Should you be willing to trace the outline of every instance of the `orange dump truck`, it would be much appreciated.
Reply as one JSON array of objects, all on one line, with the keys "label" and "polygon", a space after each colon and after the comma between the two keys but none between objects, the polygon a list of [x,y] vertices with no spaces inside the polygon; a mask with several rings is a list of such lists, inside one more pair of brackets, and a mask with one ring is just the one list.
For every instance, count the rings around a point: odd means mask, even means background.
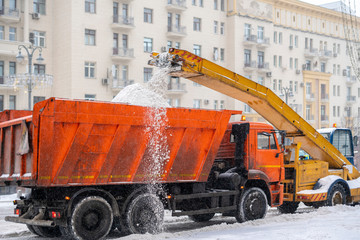
[{"label": "orange dump truck", "polygon": [[0,123],[0,141],[1,145],[0,166],[0,185],[15,185],[31,189],[31,192],[14,201],[16,216],[5,217],[7,221],[27,224],[29,230],[38,235],[46,237],[56,237],[62,235],[77,239],[100,239],[116,228],[127,233],[154,233],[161,229],[165,209],[171,210],[173,216],[188,215],[193,221],[208,221],[217,213],[235,216],[239,222],[265,217],[267,205],[276,206],[282,205],[284,169],[282,161],[282,148],[276,137],[277,133],[270,125],[244,122],[228,123],[232,114],[238,114],[242,112],[225,110],[217,111],[190,109],[168,108],[162,118],[165,124],[158,126],[151,119],[153,108],[106,102],[74,101],[51,98],[35,105],[32,115],[6,121]]}]

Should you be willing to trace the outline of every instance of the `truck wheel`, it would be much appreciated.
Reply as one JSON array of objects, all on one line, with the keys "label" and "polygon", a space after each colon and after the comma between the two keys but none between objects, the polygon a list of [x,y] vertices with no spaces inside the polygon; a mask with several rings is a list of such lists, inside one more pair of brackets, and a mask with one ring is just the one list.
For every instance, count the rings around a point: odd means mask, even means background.
[{"label": "truck wheel", "polygon": [[58,226],[53,227],[35,226],[36,225],[32,226],[34,230],[37,234],[38,235],[42,237],[52,238],[56,237],[60,237],[61,235],[61,234],[60,230]]},{"label": "truck wheel", "polygon": [[30,232],[36,235],[38,235],[35,231],[33,227],[33,225],[26,224],[26,225]]},{"label": "truck wheel", "polygon": [[242,222],[264,218],[267,212],[267,199],[265,194],[263,190],[259,188],[255,187],[248,189],[241,195],[239,200],[235,216],[238,222]]},{"label": "truck wheel", "polygon": [[152,233],[152,234],[161,232],[163,222],[164,214],[164,207],[160,200],[156,195],[148,193],[144,193],[135,197],[129,204],[126,210],[125,214],[124,225],[122,230],[127,233],[138,234]]},{"label": "truck wheel", "polygon": [[277,208],[280,213],[286,214],[290,214],[288,213],[292,214],[295,213],[299,205],[299,202],[283,202],[283,204],[281,206],[277,207]]},{"label": "truck wheel", "polygon": [[335,184],[332,188],[328,196],[326,204],[328,206],[334,206],[340,204],[345,204],[346,202],[346,195],[345,190],[343,186],[339,184]]},{"label": "truck wheel", "polygon": [[95,196],[91,196],[83,199],[77,204],[73,210],[70,220],[71,224],[68,230],[71,236],[75,239],[84,240],[97,239],[101,239],[105,238],[108,234],[112,226],[113,218],[113,214],[112,209],[110,205],[106,200],[101,197]]},{"label": "truck wheel", "polygon": [[210,220],[214,217],[215,213],[211,213],[207,214],[203,214],[193,215],[189,215],[189,218],[195,222],[205,222]]}]

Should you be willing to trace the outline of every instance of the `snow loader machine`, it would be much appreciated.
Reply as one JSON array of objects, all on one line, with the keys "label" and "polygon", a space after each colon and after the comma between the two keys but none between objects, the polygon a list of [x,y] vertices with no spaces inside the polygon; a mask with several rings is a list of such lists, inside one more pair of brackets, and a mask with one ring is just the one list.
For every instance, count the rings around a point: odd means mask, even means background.
[{"label": "snow loader machine", "polygon": [[[170,75],[185,78],[243,102],[247,104],[277,129],[286,133],[286,137],[292,143],[285,145],[283,153],[284,179],[282,180],[283,188],[283,203],[278,209],[284,213],[291,213],[295,212],[300,202],[304,202],[305,205],[317,207],[326,205],[345,204],[352,204],[360,202],[360,174],[354,165],[354,146],[357,142],[357,137],[353,138],[349,129],[322,129],[317,131],[273,92],[268,88],[218,65],[201,57],[184,50],[170,48],[166,56],[153,53],[149,64],[159,66],[166,66],[172,69]],[[306,159],[299,154],[300,149],[309,153],[310,158]],[[264,164],[263,169],[275,167]]]}]

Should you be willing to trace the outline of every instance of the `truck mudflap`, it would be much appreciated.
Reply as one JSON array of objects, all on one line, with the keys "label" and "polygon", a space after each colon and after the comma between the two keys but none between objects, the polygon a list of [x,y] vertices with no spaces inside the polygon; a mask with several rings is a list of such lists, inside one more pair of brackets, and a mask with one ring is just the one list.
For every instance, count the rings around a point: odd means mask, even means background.
[{"label": "truck mudflap", "polygon": [[41,226],[48,227],[55,227],[55,225],[54,221],[50,220],[43,220],[44,218],[44,211],[41,211],[33,218],[32,219],[28,218],[30,214],[29,213],[30,211],[21,216],[20,217],[8,216],[5,217],[5,221],[7,221],[17,223],[21,223],[31,225]]}]

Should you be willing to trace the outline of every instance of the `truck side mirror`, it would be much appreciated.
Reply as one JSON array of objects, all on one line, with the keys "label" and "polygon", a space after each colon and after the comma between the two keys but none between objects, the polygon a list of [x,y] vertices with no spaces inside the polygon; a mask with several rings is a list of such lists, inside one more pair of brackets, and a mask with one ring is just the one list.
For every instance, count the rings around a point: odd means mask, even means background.
[{"label": "truck side mirror", "polygon": [[353,145],[356,146],[358,145],[358,136],[354,136],[353,139]]}]

